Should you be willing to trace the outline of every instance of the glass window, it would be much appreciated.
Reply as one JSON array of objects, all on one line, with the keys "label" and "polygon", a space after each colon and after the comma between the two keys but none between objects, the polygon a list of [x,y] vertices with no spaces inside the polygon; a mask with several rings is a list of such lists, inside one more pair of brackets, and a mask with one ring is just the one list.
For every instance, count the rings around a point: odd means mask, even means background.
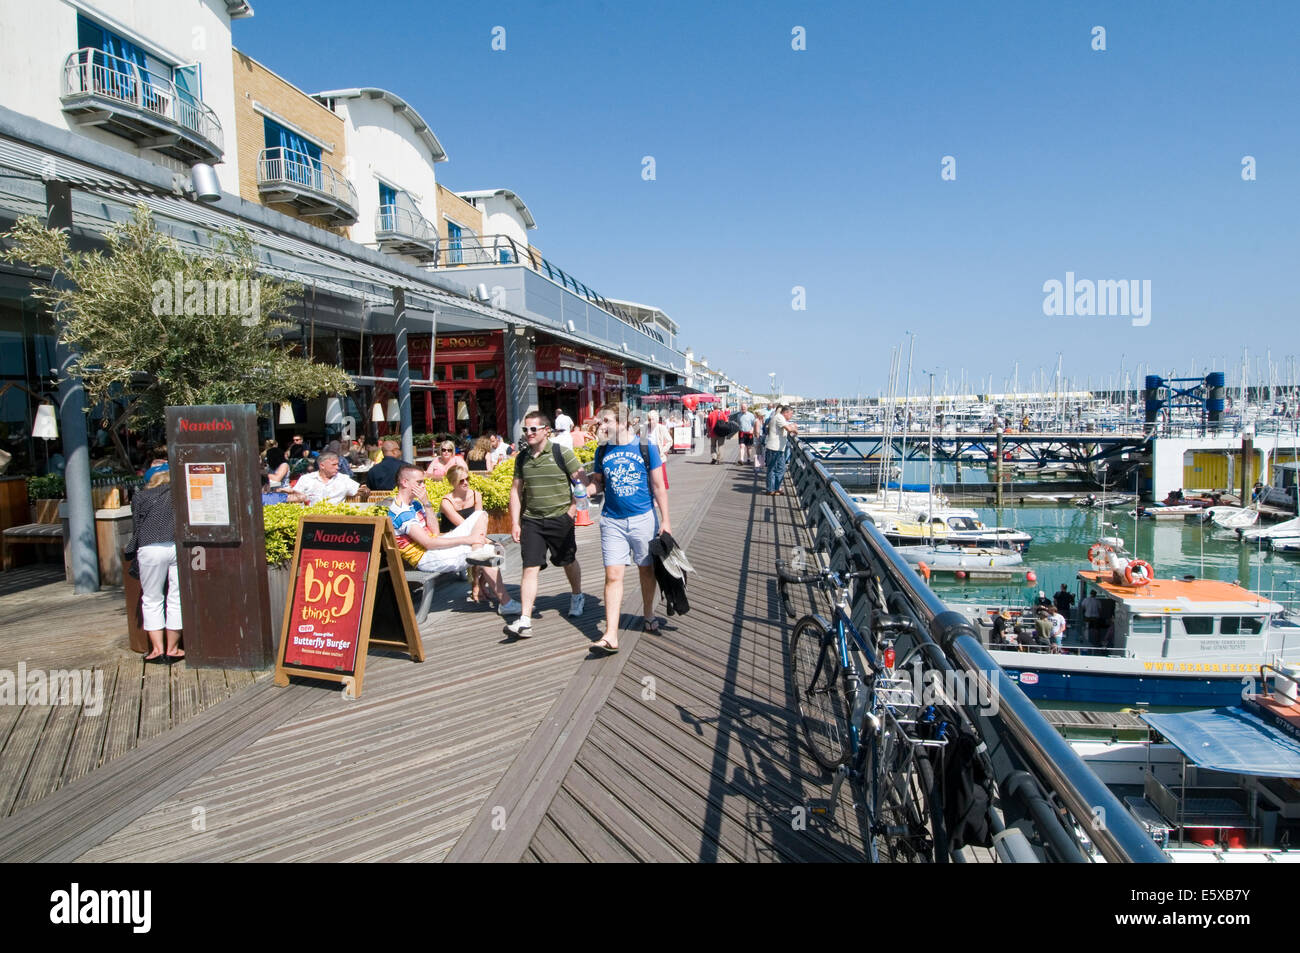
[{"label": "glass window", "polygon": [[1161,634],[1164,630],[1164,620],[1163,616],[1143,615],[1134,616],[1131,626],[1132,634]]},{"label": "glass window", "polygon": [[495,364],[479,364],[475,366],[475,378],[479,380],[490,380],[497,378],[497,368]]},{"label": "glass window", "polygon": [[1241,617],[1227,616],[1220,619],[1220,634],[1259,634],[1263,628],[1264,619],[1260,617]]},{"label": "glass window", "polygon": [[1182,617],[1183,626],[1186,634],[1199,636],[1212,634],[1214,629],[1214,617],[1207,616],[1201,617],[1192,616]]},{"label": "glass window", "polygon": [[441,382],[446,380],[446,366],[442,364],[435,365],[433,380]]},{"label": "glass window", "polygon": [[452,381],[464,381],[469,379],[469,374],[468,365],[464,364],[454,364],[452,367]]}]

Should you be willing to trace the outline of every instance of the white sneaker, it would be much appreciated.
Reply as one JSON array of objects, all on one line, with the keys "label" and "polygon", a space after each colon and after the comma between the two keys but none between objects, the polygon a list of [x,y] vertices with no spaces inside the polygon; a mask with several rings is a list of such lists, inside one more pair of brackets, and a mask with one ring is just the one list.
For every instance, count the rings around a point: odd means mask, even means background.
[{"label": "white sneaker", "polygon": [[568,615],[571,617],[578,617],[582,615],[586,596],[582,593],[573,593],[571,597],[570,609]]},{"label": "white sneaker", "polygon": [[498,607],[498,611],[502,616],[513,615],[519,615],[522,611],[522,605],[520,601],[512,599],[502,603]]},{"label": "white sneaker", "polygon": [[529,638],[532,636],[530,620],[522,616],[516,621],[505,626],[506,630],[511,634],[520,638]]},{"label": "white sneaker", "polygon": [[487,544],[470,551],[466,558],[467,564],[478,566],[493,566],[500,565],[502,558],[494,546]]}]

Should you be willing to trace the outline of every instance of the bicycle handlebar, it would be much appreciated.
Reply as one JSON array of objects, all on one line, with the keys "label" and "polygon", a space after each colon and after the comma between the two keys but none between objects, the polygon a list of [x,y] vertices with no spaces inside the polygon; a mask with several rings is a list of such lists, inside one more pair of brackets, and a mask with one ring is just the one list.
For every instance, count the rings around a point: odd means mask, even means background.
[{"label": "bicycle handlebar", "polygon": [[[777,574],[781,581],[796,584],[818,583],[829,578],[833,574],[833,570],[818,570],[811,573],[801,574],[790,570],[782,560],[776,560],[776,566]],[[874,574],[869,571],[856,571],[839,574],[842,579],[862,580],[874,578]]]}]

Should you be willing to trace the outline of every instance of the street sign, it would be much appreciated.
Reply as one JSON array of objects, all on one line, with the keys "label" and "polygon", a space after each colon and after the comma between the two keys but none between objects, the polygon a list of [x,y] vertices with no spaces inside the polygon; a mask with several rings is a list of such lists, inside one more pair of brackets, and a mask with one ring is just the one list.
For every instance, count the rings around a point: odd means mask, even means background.
[{"label": "street sign", "polygon": [[729,385],[715,385],[712,391],[716,394],[727,394],[731,391]]}]

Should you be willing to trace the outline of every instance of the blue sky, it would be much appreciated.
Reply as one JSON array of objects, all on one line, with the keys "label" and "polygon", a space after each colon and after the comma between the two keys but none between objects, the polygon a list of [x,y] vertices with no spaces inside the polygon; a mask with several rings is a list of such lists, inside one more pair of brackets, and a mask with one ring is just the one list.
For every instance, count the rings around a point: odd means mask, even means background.
[{"label": "blue sky", "polygon": [[[378,85],[403,95],[432,126],[451,158],[436,173],[449,189],[511,187],[526,200],[540,225],[532,237],[550,259],[604,295],[660,306],[683,327],[681,343],[752,387],[766,389],[770,370],[789,392],[814,395],[874,394],[886,384],[891,347],[916,334],[914,390],[922,368],[1000,387],[1018,361],[1021,387],[1062,353],[1065,374],[1097,387],[1121,370],[1234,371],[1248,346],[1255,378],[1267,350],[1276,364],[1299,355],[1300,61],[1300,4],[1191,2],[1091,3],[684,3],[564,2],[436,4],[383,0],[297,4],[261,0],[252,19],[234,23],[234,44],[306,90]],[[1151,281],[1150,324],[1137,328],[1127,316],[1045,316],[1043,284],[1069,272],[1078,279]],[[793,287],[806,288],[806,311],[792,310]],[[806,28],[806,50],[791,49],[793,27]],[[955,158],[956,178],[940,179],[943,156]],[[505,27],[506,50],[490,49],[495,26]],[[1242,180],[1242,159],[1255,157],[1256,180]],[[655,180],[642,179],[642,157],[654,156]],[[1105,51],[1093,50],[1093,27],[1105,27]]]}]

